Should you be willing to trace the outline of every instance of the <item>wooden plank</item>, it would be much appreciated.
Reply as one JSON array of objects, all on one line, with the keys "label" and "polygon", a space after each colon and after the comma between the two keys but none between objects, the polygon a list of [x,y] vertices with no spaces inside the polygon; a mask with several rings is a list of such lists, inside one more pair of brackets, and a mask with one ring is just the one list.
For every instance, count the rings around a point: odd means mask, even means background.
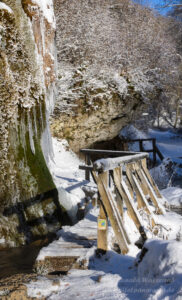
[{"label": "wooden plank", "polygon": [[97,183],[99,192],[101,196],[102,200],[106,210],[115,234],[117,240],[120,248],[123,254],[125,254],[127,253],[129,249],[128,250],[127,242],[122,229],[119,222],[118,221],[117,215],[116,215],[113,207],[111,203],[112,203],[112,198],[111,200],[110,195],[108,192],[107,188],[106,188],[104,183],[105,181],[104,177],[106,172],[98,175],[98,177],[94,171],[93,173],[94,177]]},{"label": "wooden plank", "polygon": [[148,170],[147,165],[146,159],[142,159],[141,162],[142,169],[144,173],[149,181],[158,198],[162,198],[162,197],[156,184],[153,179]]},{"label": "wooden plank", "polygon": [[145,210],[150,217],[151,218],[151,222],[152,228],[157,224],[155,223],[153,213],[150,208],[147,202],[144,194],[134,174],[132,174],[132,176],[134,183],[136,187],[137,193],[140,198],[142,202],[142,204]]},{"label": "wooden plank", "polygon": [[[91,165],[91,161],[90,156],[89,154],[86,154],[85,159],[86,165]],[[90,170],[87,169],[85,172],[85,180],[88,180],[89,182],[90,178]]]},{"label": "wooden plank", "polygon": [[141,161],[137,162],[134,166],[136,174],[136,176],[137,176],[140,183],[141,189],[142,187],[143,192],[146,197],[146,198],[150,196],[149,191],[148,185],[146,183],[141,173],[141,167],[140,162]]},{"label": "wooden plank", "polygon": [[[93,166],[80,165],[79,168],[81,170],[86,170],[93,171],[94,170]],[[126,175],[126,172],[125,171],[121,172],[124,174],[122,175]],[[111,169],[111,171],[112,171],[112,170]]]},{"label": "wooden plank", "polygon": [[[114,189],[115,188],[117,195],[117,197],[114,201],[113,197],[111,197],[112,201],[112,203],[111,203],[114,208],[115,214],[116,214],[119,221],[120,225],[121,226],[126,239],[128,244],[131,244],[131,242],[128,235],[124,225],[123,218],[123,200],[120,194],[115,185],[114,183]],[[112,180],[113,178],[113,184],[114,182],[113,173],[112,171],[111,176]],[[109,190],[108,193],[110,194]],[[121,169],[120,170],[121,172]]]},{"label": "wooden plank", "polygon": [[158,200],[150,183],[144,172],[139,164],[139,163],[135,165],[136,169],[136,171],[141,180],[142,187],[142,191],[143,189],[145,196],[148,193],[151,200],[156,208],[156,213],[159,214],[163,214],[162,209],[159,204],[158,201]]},{"label": "wooden plank", "polygon": [[155,223],[153,214],[146,199],[142,189],[138,180],[137,179],[136,175],[134,174],[135,170],[135,164],[131,164],[126,166],[126,170],[127,176],[129,176],[131,178],[131,182],[136,193],[138,204],[139,202],[140,209],[142,206],[150,217],[151,215],[151,224],[153,228],[156,224]]},{"label": "wooden plank", "polygon": [[93,170],[93,166],[88,166],[80,165],[79,168],[81,170],[87,170],[92,171]]},{"label": "wooden plank", "polygon": [[156,144],[156,152],[161,160],[161,162],[164,158],[163,154],[162,154]]},{"label": "wooden plank", "polygon": [[130,193],[132,199],[134,199],[134,192],[132,188],[132,186],[126,174],[126,172],[122,172],[122,175],[125,176],[125,182],[127,186]]},{"label": "wooden plank", "polygon": [[81,153],[90,154],[102,155],[106,155],[109,154],[107,155],[120,156],[130,155],[134,155],[140,152],[124,151],[118,151],[106,150],[102,150],[96,149],[98,150],[90,149],[81,149],[80,151]]},{"label": "wooden plank", "polygon": [[97,248],[103,250],[103,251],[107,251],[108,249],[107,242],[107,238],[108,224],[107,217],[104,210],[102,205],[100,203],[100,210],[98,218],[98,223],[99,225],[99,220],[104,220],[105,222],[105,229],[98,228],[100,227],[98,225],[97,234]]},{"label": "wooden plank", "polygon": [[124,167],[126,167],[126,171],[127,177],[132,187],[133,192],[135,192],[136,196],[138,209],[142,209],[140,208],[145,207],[145,204],[144,204],[140,195],[138,191],[139,190],[135,188],[135,186],[132,175],[133,168],[133,164],[129,164]]},{"label": "wooden plank", "polygon": [[116,168],[113,170],[114,182],[119,192],[125,203],[129,213],[139,231],[142,226],[143,228],[142,224],[141,219],[137,210],[135,207],[133,199],[131,197],[130,193],[126,184],[122,178],[121,175],[122,174],[120,170],[119,169],[121,168]]},{"label": "wooden plank", "polygon": [[[122,220],[122,217],[119,212],[116,201],[113,198],[109,190],[107,189],[107,190],[110,201],[112,207],[116,218],[119,226],[122,232],[122,236],[123,234],[128,244],[131,244],[129,237],[124,226],[124,224]],[[103,179],[103,183],[104,183],[106,187],[107,188],[108,188],[108,179],[107,182],[104,176],[105,173],[102,173]]]},{"label": "wooden plank", "polygon": [[119,213],[122,218],[123,218],[123,200],[116,187],[114,187],[115,199]]}]

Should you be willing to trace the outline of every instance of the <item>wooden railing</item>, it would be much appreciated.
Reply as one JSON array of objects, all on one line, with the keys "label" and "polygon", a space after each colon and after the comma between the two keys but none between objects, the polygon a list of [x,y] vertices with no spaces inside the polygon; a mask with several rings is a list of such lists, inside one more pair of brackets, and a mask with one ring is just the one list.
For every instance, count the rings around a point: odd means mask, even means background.
[{"label": "wooden railing", "polygon": [[[155,166],[157,161],[157,154],[159,158],[162,161],[164,158],[163,154],[161,152],[157,146],[155,138],[146,138],[144,139],[125,139],[127,140],[121,139],[122,143],[127,145],[131,143],[138,143],[139,145],[139,151],[142,152],[153,153],[153,166]],[[150,149],[146,149],[144,143],[148,141],[151,142],[152,146],[151,144],[152,148]]]},{"label": "wooden railing", "polygon": [[[92,165],[80,166],[80,169],[88,169],[91,173],[98,187],[100,198],[99,202],[100,208],[98,219],[98,239],[97,246],[100,251],[107,251],[107,237],[108,217],[115,233],[116,238],[121,251],[123,254],[127,253],[131,242],[124,223],[124,219],[123,206],[125,205],[128,214],[132,219],[141,235],[143,243],[147,238],[147,236],[142,219],[139,212],[145,213],[148,219],[148,229],[156,235],[158,232],[158,225],[155,219],[155,213],[158,214],[162,214],[164,209],[159,202],[162,197],[147,168],[146,160],[148,156],[148,153],[133,153],[128,156],[128,152],[122,153],[122,157],[117,157],[117,151],[111,154],[116,157],[96,160]],[[112,189],[109,188],[109,176],[111,181]],[[151,204],[155,210],[154,214],[151,206]]]},{"label": "wooden railing", "polygon": [[119,157],[121,157],[131,155],[136,155],[137,153],[138,152],[124,151],[120,151],[104,150],[86,149],[82,149],[79,151],[85,155],[85,165],[87,166],[80,166],[79,168],[83,170],[85,170],[85,179],[89,181],[92,168],[91,165],[92,167],[93,162],[100,158]]}]

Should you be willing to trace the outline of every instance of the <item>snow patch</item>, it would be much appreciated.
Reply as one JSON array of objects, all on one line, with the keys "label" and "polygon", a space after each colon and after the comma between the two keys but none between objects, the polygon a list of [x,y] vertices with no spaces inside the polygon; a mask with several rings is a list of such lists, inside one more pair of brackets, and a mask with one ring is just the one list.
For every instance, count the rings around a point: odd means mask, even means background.
[{"label": "snow patch", "polygon": [[154,240],[150,240],[146,241],[144,247],[148,250],[139,266],[138,267],[138,273],[140,277],[146,277],[154,278],[163,276],[172,276],[176,274],[181,274],[181,280],[182,278],[182,255],[181,257],[182,249],[182,243],[173,240],[167,241],[152,239]]},{"label": "snow patch", "polygon": [[8,6],[4,3],[2,2],[0,2],[0,9],[5,10],[6,10],[11,14],[13,14],[13,10]]},{"label": "snow patch", "polygon": [[179,206],[181,206],[182,208],[182,189],[177,187],[169,187],[161,191],[162,194],[167,200],[170,205]]}]

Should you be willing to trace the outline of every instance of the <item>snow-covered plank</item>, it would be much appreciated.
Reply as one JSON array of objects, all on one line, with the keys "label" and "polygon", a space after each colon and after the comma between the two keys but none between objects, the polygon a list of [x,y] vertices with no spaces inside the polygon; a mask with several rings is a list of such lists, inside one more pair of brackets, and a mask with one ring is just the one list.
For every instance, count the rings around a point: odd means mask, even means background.
[{"label": "snow-covered plank", "polygon": [[94,170],[98,171],[103,172],[110,170],[111,170],[120,166],[124,164],[125,163],[131,163],[148,157],[149,156],[148,153],[138,153],[134,155],[129,155],[121,157],[112,158],[100,159],[94,162],[93,166]]}]

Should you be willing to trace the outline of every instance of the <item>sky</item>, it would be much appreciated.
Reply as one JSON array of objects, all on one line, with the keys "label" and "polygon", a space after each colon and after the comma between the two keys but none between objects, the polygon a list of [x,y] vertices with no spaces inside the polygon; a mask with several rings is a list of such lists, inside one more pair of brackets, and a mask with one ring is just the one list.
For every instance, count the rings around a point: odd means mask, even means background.
[{"label": "sky", "polygon": [[163,0],[134,0],[134,2],[140,3],[155,9],[157,9],[160,14],[165,15],[169,12],[170,8],[161,8],[159,7],[165,5],[165,1]]}]

